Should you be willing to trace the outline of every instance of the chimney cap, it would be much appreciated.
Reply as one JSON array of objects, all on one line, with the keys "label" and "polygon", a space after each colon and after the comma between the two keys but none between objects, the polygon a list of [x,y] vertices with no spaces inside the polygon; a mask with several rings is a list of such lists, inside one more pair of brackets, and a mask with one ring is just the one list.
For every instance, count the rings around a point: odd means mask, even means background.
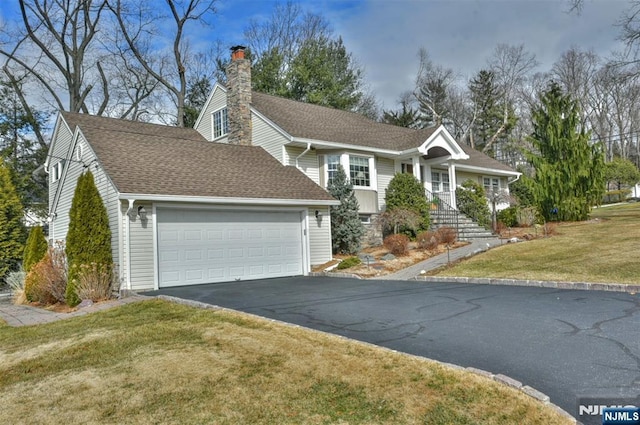
[{"label": "chimney cap", "polygon": [[237,45],[230,48],[231,52],[231,60],[233,61],[240,60],[245,58],[245,46],[239,45]]},{"label": "chimney cap", "polygon": [[230,48],[231,52],[235,52],[239,50],[245,50],[246,48],[246,46],[240,45],[235,45],[237,46],[233,46]]}]

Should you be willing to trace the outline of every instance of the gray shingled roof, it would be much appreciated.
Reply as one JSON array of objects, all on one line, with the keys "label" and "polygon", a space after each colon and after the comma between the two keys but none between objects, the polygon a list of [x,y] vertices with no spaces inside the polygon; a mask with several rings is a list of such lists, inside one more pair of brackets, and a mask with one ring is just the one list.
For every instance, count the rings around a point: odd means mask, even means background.
[{"label": "gray shingled roof", "polygon": [[120,193],[206,197],[257,198],[289,200],[328,201],[333,199],[327,192],[294,167],[284,166],[260,147],[221,144],[207,141],[195,130],[66,112],[62,112],[63,117],[73,131],[77,125],[81,130]]},{"label": "gray shingled roof", "polygon": [[[293,137],[341,143],[364,147],[401,151],[418,147],[428,139],[437,128],[433,127],[417,130],[376,122],[360,114],[306,103],[253,91],[252,96],[252,106]],[[460,164],[471,166],[496,169],[514,172],[512,168],[493,159],[486,155],[463,144],[459,145],[471,157],[467,160],[460,161]]]}]

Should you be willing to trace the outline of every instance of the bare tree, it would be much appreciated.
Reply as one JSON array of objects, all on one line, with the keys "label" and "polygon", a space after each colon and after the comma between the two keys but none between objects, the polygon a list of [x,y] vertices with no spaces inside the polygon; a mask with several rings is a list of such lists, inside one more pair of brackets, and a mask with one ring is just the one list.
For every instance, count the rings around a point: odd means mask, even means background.
[{"label": "bare tree", "polygon": [[[184,105],[187,87],[187,66],[192,56],[192,51],[185,33],[187,25],[190,21],[206,24],[209,16],[214,13],[216,0],[165,0],[170,12],[169,17],[165,17],[157,11],[157,2],[148,0],[135,1],[121,0],[112,0],[107,3],[122,34],[124,42],[134,60],[166,90],[177,110],[176,123],[179,127],[184,125]],[[161,53],[156,50],[154,43],[166,36],[166,29],[163,25],[169,21],[174,29],[172,33],[171,47],[168,51]]]},{"label": "bare tree", "polygon": [[489,68],[493,71],[503,99],[503,123],[494,134],[486,143],[483,149],[483,153],[489,151],[500,135],[506,130],[509,125],[510,108],[512,108],[518,103],[518,95],[525,84],[530,73],[538,64],[534,55],[526,51],[523,44],[516,46],[504,44],[498,44],[495,49],[492,56],[488,61]]},{"label": "bare tree", "polygon": [[[98,43],[98,30],[106,3],[105,0],[80,0],[74,1],[52,0],[19,0],[21,22],[14,26],[3,29],[1,36],[0,53],[5,59],[3,69],[13,83],[19,81],[27,81],[32,84],[24,87],[32,89],[36,93],[43,93],[44,101],[57,109],[64,110],[89,112],[87,102],[96,87],[105,88],[109,82],[102,66]],[[109,101],[108,91],[102,90],[103,97],[98,101],[97,113],[101,113]],[[31,113],[31,109],[24,98],[24,107]],[[19,84],[14,84],[14,88],[18,88]]]},{"label": "bare tree", "polygon": [[419,104],[425,126],[436,126],[444,124],[449,117],[450,113],[450,104],[448,100],[448,93],[455,81],[455,75],[453,70],[434,63],[425,48],[420,48],[418,53],[419,61],[419,67],[416,79],[414,95]]}]

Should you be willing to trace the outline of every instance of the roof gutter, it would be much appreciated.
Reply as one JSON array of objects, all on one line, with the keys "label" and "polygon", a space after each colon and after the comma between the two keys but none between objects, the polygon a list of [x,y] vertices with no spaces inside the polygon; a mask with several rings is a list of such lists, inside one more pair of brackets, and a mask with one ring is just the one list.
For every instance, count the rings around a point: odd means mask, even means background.
[{"label": "roof gutter", "polygon": [[190,203],[220,204],[225,205],[261,205],[284,206],[328,206],[341,204],[338,200],[288,199],[256,198],[238,198],[216,197],[182,196],[165,195],[143,194],[119,193],[119,199],[128,200],[132,198],[139,201],[175,202]]},{"label": "roof gutter", "polygon": [[299,155],[297,156],[295,160],[295,164],[296,168],[300,169],[299,164],[299,159],[302,157],[311,150],[311,142],[307,142],[307,146],[305,150]]}]

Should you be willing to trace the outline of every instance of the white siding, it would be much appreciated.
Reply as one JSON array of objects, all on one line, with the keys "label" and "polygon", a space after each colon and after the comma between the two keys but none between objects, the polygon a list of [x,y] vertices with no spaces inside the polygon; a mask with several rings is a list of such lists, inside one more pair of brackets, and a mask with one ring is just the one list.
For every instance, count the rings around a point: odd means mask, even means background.
[{"label": "white siding", "polygon": [[[320,174],[318,158],[315,150],[309,150],[298,160],[298,164],[301,170],[311,179],[317,184],[320,184]],[[284,165],[296,166],[296,158],[305,151],[305,148],[287,146],[286,149],[288,159],[288,163]]]},{"label": "white siding", "polygon": [[[216,86],[212,95],[209,99],[207,104],[205,104],[201,120],[195,128],[206,140],[211,141],[213,140],[213,127],[212,113],[226,106],[226,92],[219,87]],[[227,143],[227,137],[216,139],[216,142]]]},{"label": "white siding", "polygon": [[[80,135],[75,147],[66,163],[67,169],[59,183],[62,184],[60,195],[55,210],[50,212],[57,214],[53,224],[53,230],[52,239],[57,240],[66,240],[69,224],[69,214],[78,178],[85,169],[85,165],[89,166],[89,170],[93,173],[96,186],[101,196],[109,217],[109,224],[112,236],[112,253],[115,264],[119,262],[118,223],[118,195],[116,189],[106,175],[103,169],[99,166],[95,156],[85,139]],[[82,147],[82,156],[78,159],[76,151],[80,143]]]},{"label": "white siding", "polygon": [[[60,120],[56,135],[56,139],[51,142],[53,143],[51,156],[48,160],[49,169],[49,173],[48,177],[49,181],[49,212],[54,214],[53,205],[60,183],[61,184],[62,180],[53,181],[53,169],[59,162],[64,161],[65,163],[65,167],[68,166],[66,159],[72,141],[73,135],[61,118]],[[55,221],[50,224],[49,235],[50,239],[55,240],[63,239],[66,234],[66,230],[59,235],[57,223]]]},{"label": "white siding", "polygon": [[[322,264],[331,260],[332,258],[331,233],[331,229],[329,207],[320,207],[316,208],[309,208],[308,214],[309,226],[310,261],[311,265]],[[322,215],[321,220],[316,219],[315,214],[316,210],[320,211]]]},{"label": "white siding", "polygon": [[379,210],[382,211],[385,205],[385,200],[386,190],[395,173],[395,165],[393,160],[391,159],[376,157],[377,169],[377,178],[378,198],[378,202]]},{"label": "white siding", "polygon": [[[130,271],[131,271],[130,281],[132,290],[137,290],[154,289],[154,260],[153,231],[155,224],[152,212],[152,204],[144,202],[135,202],[133,209],[134,213],[129,222],[130,250],[129,256],[131,263]],[[143,206],[147,212],[147,219],[143,222],[137,215],[138,206]],[[127,216],[122,217],[126,227]]]},{"label": "white siding", "polygon": [[283,151],[282,146],[288,141],[281,133],[255,114],[252,114],[252,144],[256,146],[261,146],[271,155],[284,164]]}]

